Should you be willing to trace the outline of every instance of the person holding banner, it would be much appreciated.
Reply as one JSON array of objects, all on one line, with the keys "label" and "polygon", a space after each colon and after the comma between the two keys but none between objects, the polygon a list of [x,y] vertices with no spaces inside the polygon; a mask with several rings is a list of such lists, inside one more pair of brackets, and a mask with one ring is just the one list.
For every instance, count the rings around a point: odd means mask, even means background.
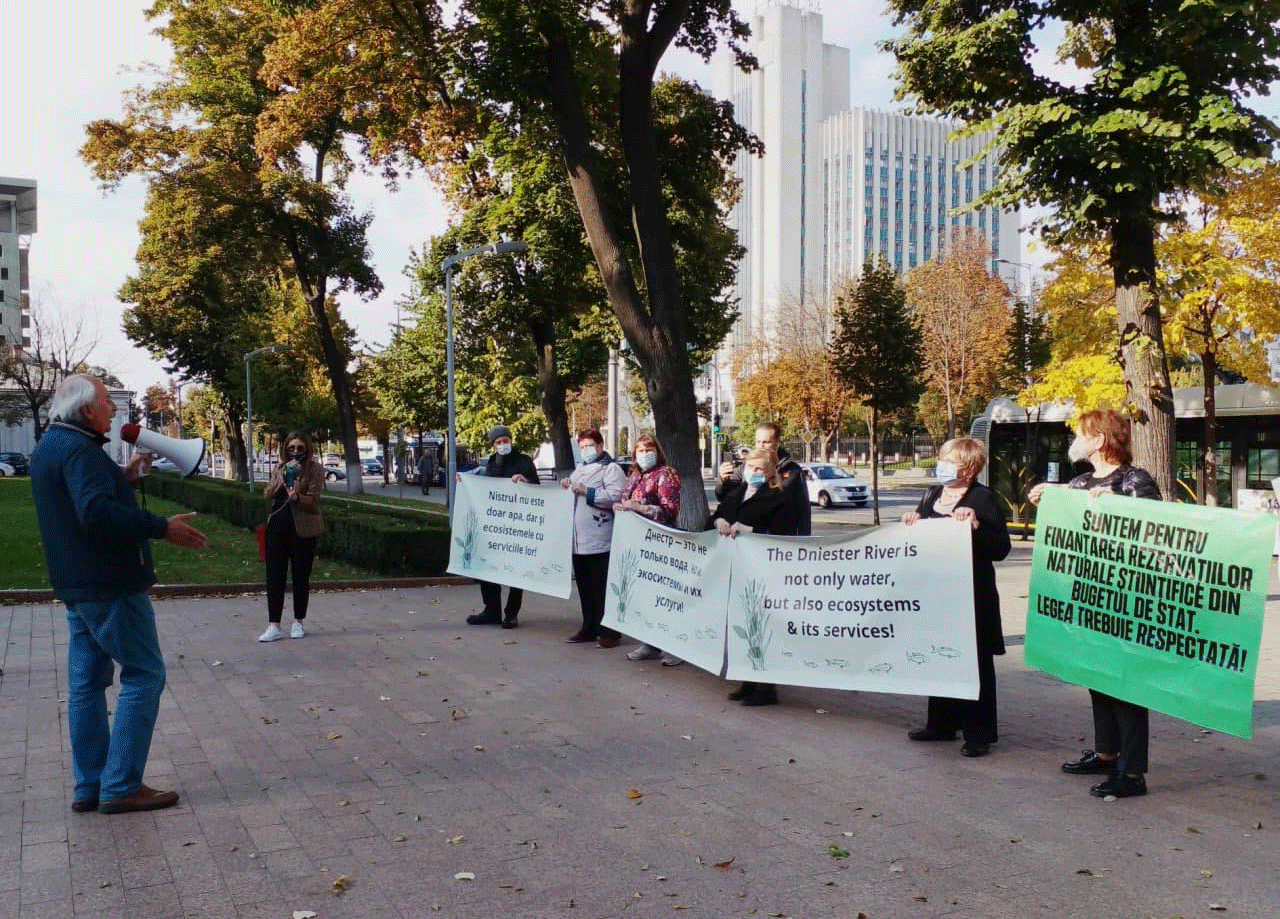
[{"label": "person holding banner", "polygon": [[[811,535],[811,509],[807,485],[801,468],[781,445],[781,427],[775,422],[765,421],[758,424],[755,431],[754,449],[772,449],[777,459],[778,475],[784,489],[790,496],[798,524],[797,532],[791,535]],[[723,501],[727,493],[742,483],[744,466],[730,461],[720,464],[720,480],[715,487],[715,494],[718,501]]]},{"label": "person holding banner", "polygon": [[[621,500],[615,504],[615,510],[633,512],[664,526],[674,527],[678,518],[680,503],[680,477],[674,468],[668,465],[661,446],[652,434],[643,433],[637,437],[633,449],[635,467],[625,484]],[[649,644],[642,644],[625,655],[632,661],[649,660],[660,657],[664,666],[676,666],[682,663],[679,658]]]},{"label": "person holding banner", "polygon": [[[471,473],[484,476],[509,478],[514,482],[525,482],[537,485],[540,481],[532,458],[514,448],[510,429],[503,425],[494,425],[489,432],[489,439],[495,450],[484,465],[476,467]],[[493,582],[479,581],[484,607],[481,613],[468,616],[466,622],[471,625],[487,625],[500,624],[503,629],[516,629],[523,598],[523,589],[513,587],[509,589],[505,611],[502,607],[501,585]]]},{"label": "person holding banner", "polygon": [[[743,463],[742,478],[738,483],[727,488],[717,509],[711,514],[710,525],[722,536],[734,538],[743,532],[781,536],[800,536],[801,522],[796,510],[797,505],[780,473],[776,452],[771,446],[758,446],[746,456]],[[769,683],[744,682],[739,688],[729,694],[728,698],[745,706],[760,706],[778,704],[777,685]]]},{"label": "person holding banner", "polygon": [[572,643],[584,643],[596,640],[601,648],[615,648],[620,642],[620,632],[601,626],[606,598],[614,517],[613,506],[621,497],[627,482],[625,474],[603,447],[603,438],[598,430],[590,429],[579,433],[578,441],[582,464],[560,483],[575,495],[572,558],[572,565],[582,610],[582,627],[565,641]]},{"label": "person holding banner", "polygon": [[[1095,735],[1094,750],[1084,750],[1080,759],[1062,763],[1062,771],[1076,775],[1107,775],[1108,779],[1091,787],[1091,794],[1098,797],[1113,796],[1117,798],[1146,795],[1145,774],[1148,768],[1149,710],[1090,688]],[[1160,488],[1148,472],[1132,465],[1131,426],[1129,419],[1114,409],[1088,411],[1080,416],[1068,454],[1073,463],[1088,462],[1093,470],[1074,477],[1066,487],[1087,490],[1092,496],[1109,492],[1139,498],[1161,500]],[[1039,483],[1028,491],[1028,501],[1038,506],[1046,484]]]},{"label": "person holding banner", "polygon": [[962,755],[969,757],[985,756],[998,738],[996,679],[993,655],[1005,653],[994,562],[1004,560],[1012,549],[1005,516],[995,492],[975,480],[988,460],[984,445],[972,437],[959,437],[945,442],[939,450],[936,474],[941,484],[930,488],[915,510],[903,515],[902,522],[909,526],[923,518],[947,517],[968,522],[972,532],[973,608],[977,646],[979,697],[976,701],[929,696],[926,727],[908,732],[912,741],[954,741],[957,729],[963,732]]},{"label": "person holding banner", "polygon": [[292,431],[284,440],[280,449],[281,455],[264,490],[264,496],[270,506],[265,535],[266,583],[269,621],[267,628],[257,639],[261,642],[271,642],[283,638],[284,634],[280,628],[283,614],[286,575],[292,570],[292,607],[294,619],[289,633],[292,639],[303,638],[309,599],[309,579],[315,556],[319,536],[325,531],[319,508],[319,499],[325,483],[325,470],[313,457],[312,439],[301,431]]}]

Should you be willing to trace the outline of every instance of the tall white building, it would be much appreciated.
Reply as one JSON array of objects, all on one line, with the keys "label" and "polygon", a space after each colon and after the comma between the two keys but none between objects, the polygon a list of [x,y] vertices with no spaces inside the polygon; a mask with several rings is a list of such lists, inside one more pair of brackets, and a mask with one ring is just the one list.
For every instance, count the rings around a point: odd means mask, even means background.
[{"label": "tall white building", "polygon": [[741,318],[727,345],[735,348],[768,333],[778,310],[805,297],[824,297],[842,281],[859,275],[865,262],[883,255],[899,273],[935,258],[955,227],[980,230],[992,246],[993,258],[1017,262],[1020,252],[1016,216],[990,207],[958,215],[952,212],[992,187],[998,166],[992,153],[962,168],[985,144],[984,136],[949,142],[955,123],[851,107],[849,49],[823,42],[820,13],[776,0],[752,20],[752,46],[760,67],[749,75],[738,70],[727,55],[717,59],[712,92],[734,104],[737,119],[765,143],[763,158],[740,154],[736,167],[743,194],[730,217],[747,252],[739,268],[736,293]]},{"label": "tall white building", "polygon": [[36,180],[0,177],[0,346],[9,345],[29,346],[29,286],[28,249],[31,235],[36,231],[37,203],[37,185]]}]

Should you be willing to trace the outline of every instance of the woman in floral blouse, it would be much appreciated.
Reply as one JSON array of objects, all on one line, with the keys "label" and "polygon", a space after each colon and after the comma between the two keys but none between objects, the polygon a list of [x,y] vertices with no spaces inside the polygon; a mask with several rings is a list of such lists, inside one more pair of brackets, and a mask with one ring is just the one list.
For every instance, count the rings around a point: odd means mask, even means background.
[{"label": "woman in floral blouse", "polygon": [[[661,447],[652,435],[645,433],[636,438],[633,450],[635,467],[624,487],[621,500],[614,505],[615,510],[634,512],[664,526],[675,527],[680,505],[680,478],[675,469],[668,465]],[[627,659],[638,661],[661,657],[664,666],[675,666],[682,663],[681,659],[648,644],[642,644],[627,654]]]}]

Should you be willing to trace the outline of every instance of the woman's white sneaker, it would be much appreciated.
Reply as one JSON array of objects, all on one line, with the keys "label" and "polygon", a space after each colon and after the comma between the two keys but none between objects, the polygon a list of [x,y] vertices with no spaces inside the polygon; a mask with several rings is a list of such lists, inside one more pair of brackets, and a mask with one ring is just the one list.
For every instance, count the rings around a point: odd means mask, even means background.
[{"label": "woman's white sneaker", "polygon": [[277,623],[270,623],[267,628],[258,638],[258,642],[271,642],[283,638],[283,633]]},{"label": "woman's white sneaker", "polygon": [[293,639],[299,639],[305,636],[305,631],[302,622],[295,620],[292,624],[290,632],[290,637]]}]

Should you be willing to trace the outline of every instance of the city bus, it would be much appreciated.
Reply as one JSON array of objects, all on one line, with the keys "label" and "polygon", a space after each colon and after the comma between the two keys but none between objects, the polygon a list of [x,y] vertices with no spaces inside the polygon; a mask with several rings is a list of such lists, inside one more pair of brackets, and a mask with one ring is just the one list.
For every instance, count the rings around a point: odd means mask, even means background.
[{"label": "city bus", "polygon": [[[1009,519],[1020,522],[1030,516],[1025,495],[1030,486],[1042,481],[1065,482],[1089,468],[1085,463],[1073,467],[1066,453],[1073,435],[1070,425],[1075,410],[1069,402],[1045,403],[1028,409],[1005,397],[997,397],[972,422],[970,433],[987,447],[989,462],[980,479],[1002,497]],[[1213,489],[1220,507],[1234,507],[1247,491],[1272,490],[1272,479],[1280,476],[1280,389],[1253,383],[1218,385],[1215,390],[1219,464]],[[1180,500],[1195,501],[1200,477],[1199,457],[1204,434],[1204,408],[1202,387],[1174,388],[1177,472]]]}]

